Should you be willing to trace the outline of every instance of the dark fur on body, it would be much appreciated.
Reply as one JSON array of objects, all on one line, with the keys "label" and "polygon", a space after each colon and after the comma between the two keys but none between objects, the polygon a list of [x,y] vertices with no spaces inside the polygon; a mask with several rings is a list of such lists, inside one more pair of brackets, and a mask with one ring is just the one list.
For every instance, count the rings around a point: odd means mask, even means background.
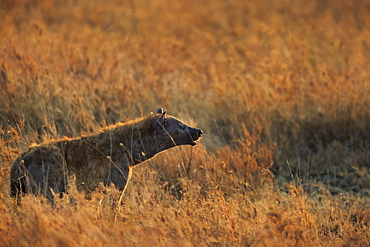
[{"label": "dark fur on body", "polygon": [[124,190],[131,175],[131,167],[151,158],[161,151],[180,145],[196,145],[196,141],[202,136],[202,130],[190,127],[174,117],[168,115],[160,108],[157,113],[135,120],[110,126],[94,134],[73,139],[64,139],[32,147],[11,164],[10,179],[11,195],[16,197],[21,193],[43,194],[50,200],[54,200],[54,194],[65,192],[70,174],[76,175],[76,182],[78,190],[90,191],[94,189],[102,182],[106,185],[112,183],[120,190]]}]

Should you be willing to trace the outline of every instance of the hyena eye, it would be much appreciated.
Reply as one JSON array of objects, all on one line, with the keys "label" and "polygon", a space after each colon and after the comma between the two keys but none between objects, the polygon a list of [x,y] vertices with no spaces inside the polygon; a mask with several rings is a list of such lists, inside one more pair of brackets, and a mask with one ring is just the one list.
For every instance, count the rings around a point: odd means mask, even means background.
[{"label": "hyena eye", "polygon": [[185,125],[184,124],[180,124],[179,129],[180,127],[180,130],[184,131],[185,129]]}]

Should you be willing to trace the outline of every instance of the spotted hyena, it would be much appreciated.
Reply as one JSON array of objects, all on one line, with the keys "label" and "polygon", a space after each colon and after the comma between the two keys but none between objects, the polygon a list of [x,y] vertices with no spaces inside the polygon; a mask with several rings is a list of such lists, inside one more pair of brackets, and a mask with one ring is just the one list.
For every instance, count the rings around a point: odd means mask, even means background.
[{"label": "spotted hyena", "polygon": [[151,114],[145,117],[127,122],[113,125],[101,130],[94,134],[73,139],[64,139],[31,147],[12,164],[10,174],[11,195],[15,197],[22,193],[31,193],[45,196],[52,202],[55,194],[65,192],[70,175],[75,174],[77,188],[81,190],[90,191],[94,189],[102,182],[106,185],[112,183],[120,190],[124,190],[130,178],[132,167],[151,158],[160,152],[179,145],[190,145],[195,146],[202,134],[202,130],[191,127],[175,117],[166,115],[166,111],[159,107],[156,114]]}]

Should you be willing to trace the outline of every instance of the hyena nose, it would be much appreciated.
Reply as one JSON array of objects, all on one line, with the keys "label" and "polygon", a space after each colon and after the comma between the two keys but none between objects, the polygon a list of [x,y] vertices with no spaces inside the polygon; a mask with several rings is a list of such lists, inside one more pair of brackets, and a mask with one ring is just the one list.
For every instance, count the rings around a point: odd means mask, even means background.
[{"label": "hyena nose", "polygon": [[201,129],[197,129],[198,135],[200,138],[202,136],[203,132]]}]

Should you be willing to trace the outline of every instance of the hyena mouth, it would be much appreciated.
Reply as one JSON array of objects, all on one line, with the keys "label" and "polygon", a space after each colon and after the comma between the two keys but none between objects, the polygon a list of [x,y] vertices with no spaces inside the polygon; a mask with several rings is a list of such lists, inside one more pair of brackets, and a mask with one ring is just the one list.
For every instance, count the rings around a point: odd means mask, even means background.
[{"label": "hyena mouth", "polygon": [[197,145],[197,141],[198,141],[200,140],[203,133],[203,131],[199,129],[194,129],[196,130],[196,134],[197,136],[195,141],[194,139],[191,143],[191,146],[195,146]]}]

